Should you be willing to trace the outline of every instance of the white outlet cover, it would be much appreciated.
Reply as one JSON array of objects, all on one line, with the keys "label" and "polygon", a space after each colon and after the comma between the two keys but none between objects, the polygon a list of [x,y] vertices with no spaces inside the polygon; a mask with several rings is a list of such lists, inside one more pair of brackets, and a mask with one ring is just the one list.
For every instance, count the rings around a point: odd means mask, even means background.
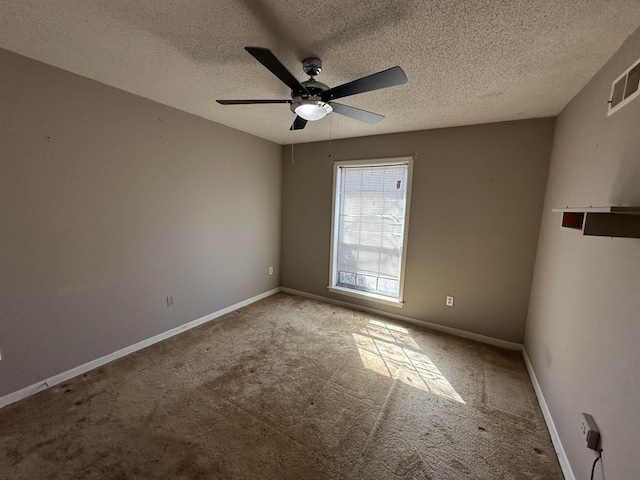
[{"label": "white outlet cover", "polygon": [[447,296],[446,299],[446,306],[453,306],[454,304],[454,297],[452,296]]}]

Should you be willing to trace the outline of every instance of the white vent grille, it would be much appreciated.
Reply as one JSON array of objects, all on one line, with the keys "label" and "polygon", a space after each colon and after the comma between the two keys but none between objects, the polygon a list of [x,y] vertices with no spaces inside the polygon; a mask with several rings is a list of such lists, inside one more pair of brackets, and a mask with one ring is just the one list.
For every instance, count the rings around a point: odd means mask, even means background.
[{"label": "white vent grille", "polygon": [[613,114],[639,95],[640,91],[639,87],[640,83],[640,59],[639,59],[614,81],[612,85],[609,106],[608,115]]}]

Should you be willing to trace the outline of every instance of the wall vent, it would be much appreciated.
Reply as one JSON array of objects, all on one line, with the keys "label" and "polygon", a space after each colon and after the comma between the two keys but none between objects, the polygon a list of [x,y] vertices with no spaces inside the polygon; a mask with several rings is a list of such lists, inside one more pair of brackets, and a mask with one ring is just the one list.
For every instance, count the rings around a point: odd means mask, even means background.
[{"label": "wall vent", "polygon": [[608,115],[613,114],[640,94],[640,59],[639,59],[614,81],[612,85],[609,103]]}]

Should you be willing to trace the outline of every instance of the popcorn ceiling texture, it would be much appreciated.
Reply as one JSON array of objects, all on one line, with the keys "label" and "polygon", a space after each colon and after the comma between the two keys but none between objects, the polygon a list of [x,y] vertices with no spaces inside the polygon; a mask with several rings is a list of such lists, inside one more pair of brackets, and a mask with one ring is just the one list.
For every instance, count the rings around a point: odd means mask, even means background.
[{"label": "popcorn ceiling texture", "polygon": [[0,478],[16,480],[41,478],[73,480],[104,479],[292,479],[562,480],[563,476],[520,353],[412,326],[400,325],[383,318],[281,293],[224,316],[219,322],[205,324],[0,410]]},{"label": "popcorn ceiling texture", "polygon": [[[414,0],[327,1],[289,0],[184,1],[74,0],[7,0],[0,2],[0,43],[1,47],[281,144],[360,136],[557,115],[640,24],[640,3],[636,0],[568,0],[553,2],[537,0],[472,1]],[[399,64],[410,79],[406,85],[346,98],[343,103],[387,116],[375,127],[335,114],[298,132],[287,131],[294,118],[287,105],[222,106],[215,103],[216,99],[253,98],[290,98],[288,89],[243,49],[244,45],[269,47],[297,78],[305,80],[300,61],[310,55],[321,57],[325,67],[318,80],[332,87]]]}]

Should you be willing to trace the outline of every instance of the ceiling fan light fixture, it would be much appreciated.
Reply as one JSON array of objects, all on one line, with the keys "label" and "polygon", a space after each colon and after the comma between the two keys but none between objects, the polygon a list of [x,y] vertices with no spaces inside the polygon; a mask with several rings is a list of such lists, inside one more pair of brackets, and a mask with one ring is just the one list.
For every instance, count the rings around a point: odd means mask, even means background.
[{"label": "ceiling fan light fixture", "polygon": [[330,104],[317,100],[305,100],[301,99],[299,100],[294,100],[292,103],[291,109],[300,117],[308,121],[313,121],[320,120],[333,111],[333,109]]}]

